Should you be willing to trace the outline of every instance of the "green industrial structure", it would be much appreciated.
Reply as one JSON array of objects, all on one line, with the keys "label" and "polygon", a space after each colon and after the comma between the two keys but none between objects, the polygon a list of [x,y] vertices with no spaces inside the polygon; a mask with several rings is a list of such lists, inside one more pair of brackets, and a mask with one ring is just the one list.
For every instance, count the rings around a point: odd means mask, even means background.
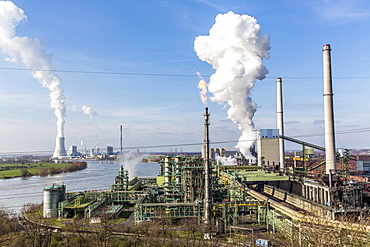
[{"label": "green industrial structure", "polygon": [[[120,218],[123,212],[131,212],[134,217],[136,223],[153,220],[166,217],[175,219],[184,218],[194,218],[200,225],[203,221],[204,213],[204,159],[199,157],[167,156],[160,163],[160,173],[157,177],[149,178],[134,178],[130,180],[128,172],[121,167],[110,189],[103,191],[91,191],[66,193],[62,200],[58,202],[57,210],[59,218],[82,217],[86,219],[99,217],[103,215],[113,218]],[[210,163],[210,180],[212,200],[211,205],[212,224],[217,227],[216,231],[223,231],[232,225],[237,226],[240,217],[252,215],[260,225],[266,222],[267,206],[266,201],[257,201],[248,194],[240,183],[251,183],[269,180],[274,181],[285,181],[288,177],[264,171],[260,166],[244,166],[238,165],[226,166],[214,161]]]},{"label": "green industrial structure", "polygon": [[[301,231],[301,226],[330,227],[342,229],[360,229],[361,233],[367,236],[368,229],[362,230],[357,223],[343,224],[336,219],[336,215],[342,215],[344,207],[348,202],[343,201],[340,209],[336,209],[333,202],[336,189],[326,190],[325,186],[317,186],[306,180],[300,183],[296,181],[296,175],[287,175],[280,172],[273,172],[270,167],[247,165],[224,165],[213,159],[210,163],[211,219],[210,226],[206,231],[212,235],[232,232],[242,235],[257,229],[274,233],[279,232],[295,241],[303,242],[307,241],[296,231]],[[89,219],[93,222],[99,222],[97,218],[106,217],[113,219],[131,217],[133,222],[137,224],[149,221],[168,219],[172,222],[190,219],[199,225],[199,229],[204,231],[205,200],[204,189],[204,159],[199,157],[167,156],[160,161],[160,172],[157,177],[129,179],[129,173],[121,167],[111,187],[105,191],[90,191],[65,193],[65,185],[55,185],[45,188],[44,192],[46,200],[44,206],[47,215],[62,218],[70,218],[77,217]],[[323,205],[325,201],[329,202],[330,206]],[[353,208],[351,213],[357,211]],[[251,223],[256,224],[251,227]]]}]

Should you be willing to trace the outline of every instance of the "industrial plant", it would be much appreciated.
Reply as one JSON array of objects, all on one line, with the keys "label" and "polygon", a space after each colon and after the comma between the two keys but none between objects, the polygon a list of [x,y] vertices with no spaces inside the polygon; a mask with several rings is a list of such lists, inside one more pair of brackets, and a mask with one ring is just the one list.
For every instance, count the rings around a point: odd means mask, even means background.
[{"label": "industrial plant", "polygon": [[[269,232],[278,232],[294,241],[305,241],[301,234],[292,234],[304,224],[310,224],[323,229],[333,228],[340,230],[350,230],[369,239],[370,225],[363,224],[363,219],[368,219],[370,214],[369,181],[370,161],[355,159],[347,150],[338,150],[335,145],[333,98],[331,68],[331,45],[323,45],[324,81],[325,147],[286,136],[284,132],[282,78],[277,78],[277,128],[256,130],[257,138],[252,151],[256,156],[256,163],[242,155],[230,157],[224,148],[214,148],[210,146],[210,114],[207,107],[204,114],[204,144],[200,156],[189,157],[184,155],[165,156],[160,162],[160,172],[157,177],[129,179],[128,171],[121,167],[116,177],[112,179],[112,186],[105,191],[66,192],[66,185],[53,185],[44,189],[44,218],[69,218],[78,217],[95,220],[104,215],[117,219],[125,212],[129,212],[137,224],[162,218],[181,219],[195,219],[207,240],[226,232],[238,232],[242,234],[253,230],[245,222],[252,222],[262,227]],[[302,152],[289,157],[284,147],[284,142],[293,142],[302,146]],[[64,156],[64,138],[58,138],[53,157]],[[352,217],[353,222],[345,222],[345,217]],[[349,165],[357,163],[357,170]]]}]

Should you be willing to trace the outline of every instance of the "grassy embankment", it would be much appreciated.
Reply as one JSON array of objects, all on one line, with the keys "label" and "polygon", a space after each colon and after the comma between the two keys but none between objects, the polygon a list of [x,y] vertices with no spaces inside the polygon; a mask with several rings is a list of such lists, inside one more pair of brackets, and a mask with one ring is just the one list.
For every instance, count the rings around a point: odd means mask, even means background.
[{"label": "grassy embankment", "polygon": [[26,169],[29,173],[29,175],[27,176],[39,175],[42,170],[50,169],[55,171],[60,171],[55,173],[60,173],[63,168],[68,167],[69,167],[73,164],[69,163],[50,163],[38,162],[36,163],[16,163],[0,164],[0,179],[19,177],[22,177],[22,170]]}]

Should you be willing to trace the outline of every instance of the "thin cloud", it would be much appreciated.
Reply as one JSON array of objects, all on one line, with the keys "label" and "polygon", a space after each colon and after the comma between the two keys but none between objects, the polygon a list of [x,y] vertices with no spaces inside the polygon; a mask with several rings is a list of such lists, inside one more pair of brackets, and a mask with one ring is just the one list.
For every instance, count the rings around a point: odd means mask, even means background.
[{"label": "thin cloud", "polygon": [[346,0],[320,0],[318,1],[316,0],[311,2],[314,11],[318,14],[321,19],[339,24],[343,24],[356,21],[360,21],[366,19],[370,17],[370,9],[368,6],[368,0],[354,0],[350,1]]},{"label": "thin cloud", "polygon": [[35,110],[31,109],[23,109],[23,111],[28,112],[35,112]]},{"label": "thin cloud", "polygon": [[227,126],[218,126],[216,127],[215,128],[215,129],[224,130],[226,130],[230,128]]},{"label": "thin cloud", "polygon": [[313,121],[313,124],[324,124],[325,122],[326,121],[319,119],[317,119]]},{"label": "thin cloud", "polygon": [[301,122],[298,121],[286,121],[288,122],[284,122],[284,124],[296,124]]},{"label": "thin cloud", "polygon": [[155,134],[162,135],[172,135],[177,133],[171,132],[158,132]]},{"label": "thin cloud", "polygon": [[309,107],[322,106],[323,104],[319,102],[310,102],[308,103],[300,103],[296,105],[304,107]]},{"label": "thin cloud", "polygon": [[215,4],[210,1],[204,0],[197,0],[197,2],[199,2],[209,6],[210,7],[211,7],[218,11],[223,12],[227,11],[228,10],[223,7],[223,6],[216,4]]},{"label": "thin cloud", "polygon": [[339,127],[343,128],[358,128],[363,126],[360,125],[343,125]]},{"label": "thin cloud", "polygon": [[[317,119],[313,121],[313,124],[324,124],[325,122],[325,121],[321,119]],[[338,121],[333,121],[337,124],[342,122],[340,120],[339,119]]]}]

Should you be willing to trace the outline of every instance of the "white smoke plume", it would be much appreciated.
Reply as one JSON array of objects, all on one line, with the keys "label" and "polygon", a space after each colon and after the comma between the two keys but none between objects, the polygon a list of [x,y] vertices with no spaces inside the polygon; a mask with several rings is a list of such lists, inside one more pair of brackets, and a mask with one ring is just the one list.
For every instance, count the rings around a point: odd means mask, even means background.
[{"label": "white smoke plume", "polygon": [[81,152],[82,151],[84,146],[84,142],[82,138],[80,137],[79,136],[81,148]]},{"label": "white smoke plume", "polygon": [[80,110],[85,114],[91,118],[89,119],[93,119],[94,116],[99,114],[94,110],[94,109],[85,105],[84,105],[81,107],[79,107],[75,105],[73,105],[72,108],[73,111],[80,111]]},{"label": "white smoke plume", "polygon": [[201,101],[206,105],[207,105],[207,92],[208,92],[207,88],[208,84],[207,83],[202,76],[200,72],[197,71],[196,73],[200,80],[197,87],[200,90],[199,93]]},{"label": "white smoke plume", "polygon": [[237,160],[233,157],[230,156],[230,157],[217,156],[216,159],[216,160],[221,162],[222,165],[235,165],[237,164]]},{"label": "white smoke plume", "polygon": [[117,157],[120,164],[124,166],[125,170],[129,171],[128,172],[129,178],[131,179],[136,176],[137,176],[137,170],[139,163],[148,155],[144,154],[137,153],[131,152],[127,152],[129,153],[120,153],[118,157]]},{"label": "white smoke plume", "polygon": [[97,113],[93,108],[92,110],[92,108],[85,105],[83,105],[81,109],[82,109],[82,112],[90,117],[90,119],[93,119],[93,116],[98,114]]},{"label": "white smoke plume", "polygon": [[261,28],[256,19],[247,15],[238,15],[231,12],[224,14],[218,14],[215,20],[215,23],[209,31],[209,36],[198,36],[194,42],[194,49],[200,59],[207,62],[212,65],[216,72],[211,76],[208,89],[214,96],[210,99],[219,103],[227,102],[230,107],[228,111],[228,118],[237,124],[242,133],[236,146],[246,158],[256,161],[250,151],[250,147],[254,144],[256,136],[253,132],[254,124],[252,119],[256,110],[256,103],[251,100],[250,91],[254,86],[256,79],[264,79],[268,71],[262,64],[262,58],[269,58],[269,36],[261,34],[260,30]]},{"label": "white smoke plume", "polygon": [[23,10],[19,8],[10,1],[0,1],[0,48],[2,49],[3,53],[9,56],[6,60],[14,63],[17,62],[22,62],[27,69],[34,69],[32,73],[33,77],[37,79],[42,85],[44,87],[48,88],[50,92],[50,107],[54,109],[54,113],[57,118],[57,137],[64,137],[64,118],[66,110],[63,90],[60,86],[62,79],[53,73],[54,69],[50,62],[52,56],[45,53],[43,46],[39,39],[35,38],[35,39],[24,37],[15,36],[15,28],[18,24],[27,19]]}]

